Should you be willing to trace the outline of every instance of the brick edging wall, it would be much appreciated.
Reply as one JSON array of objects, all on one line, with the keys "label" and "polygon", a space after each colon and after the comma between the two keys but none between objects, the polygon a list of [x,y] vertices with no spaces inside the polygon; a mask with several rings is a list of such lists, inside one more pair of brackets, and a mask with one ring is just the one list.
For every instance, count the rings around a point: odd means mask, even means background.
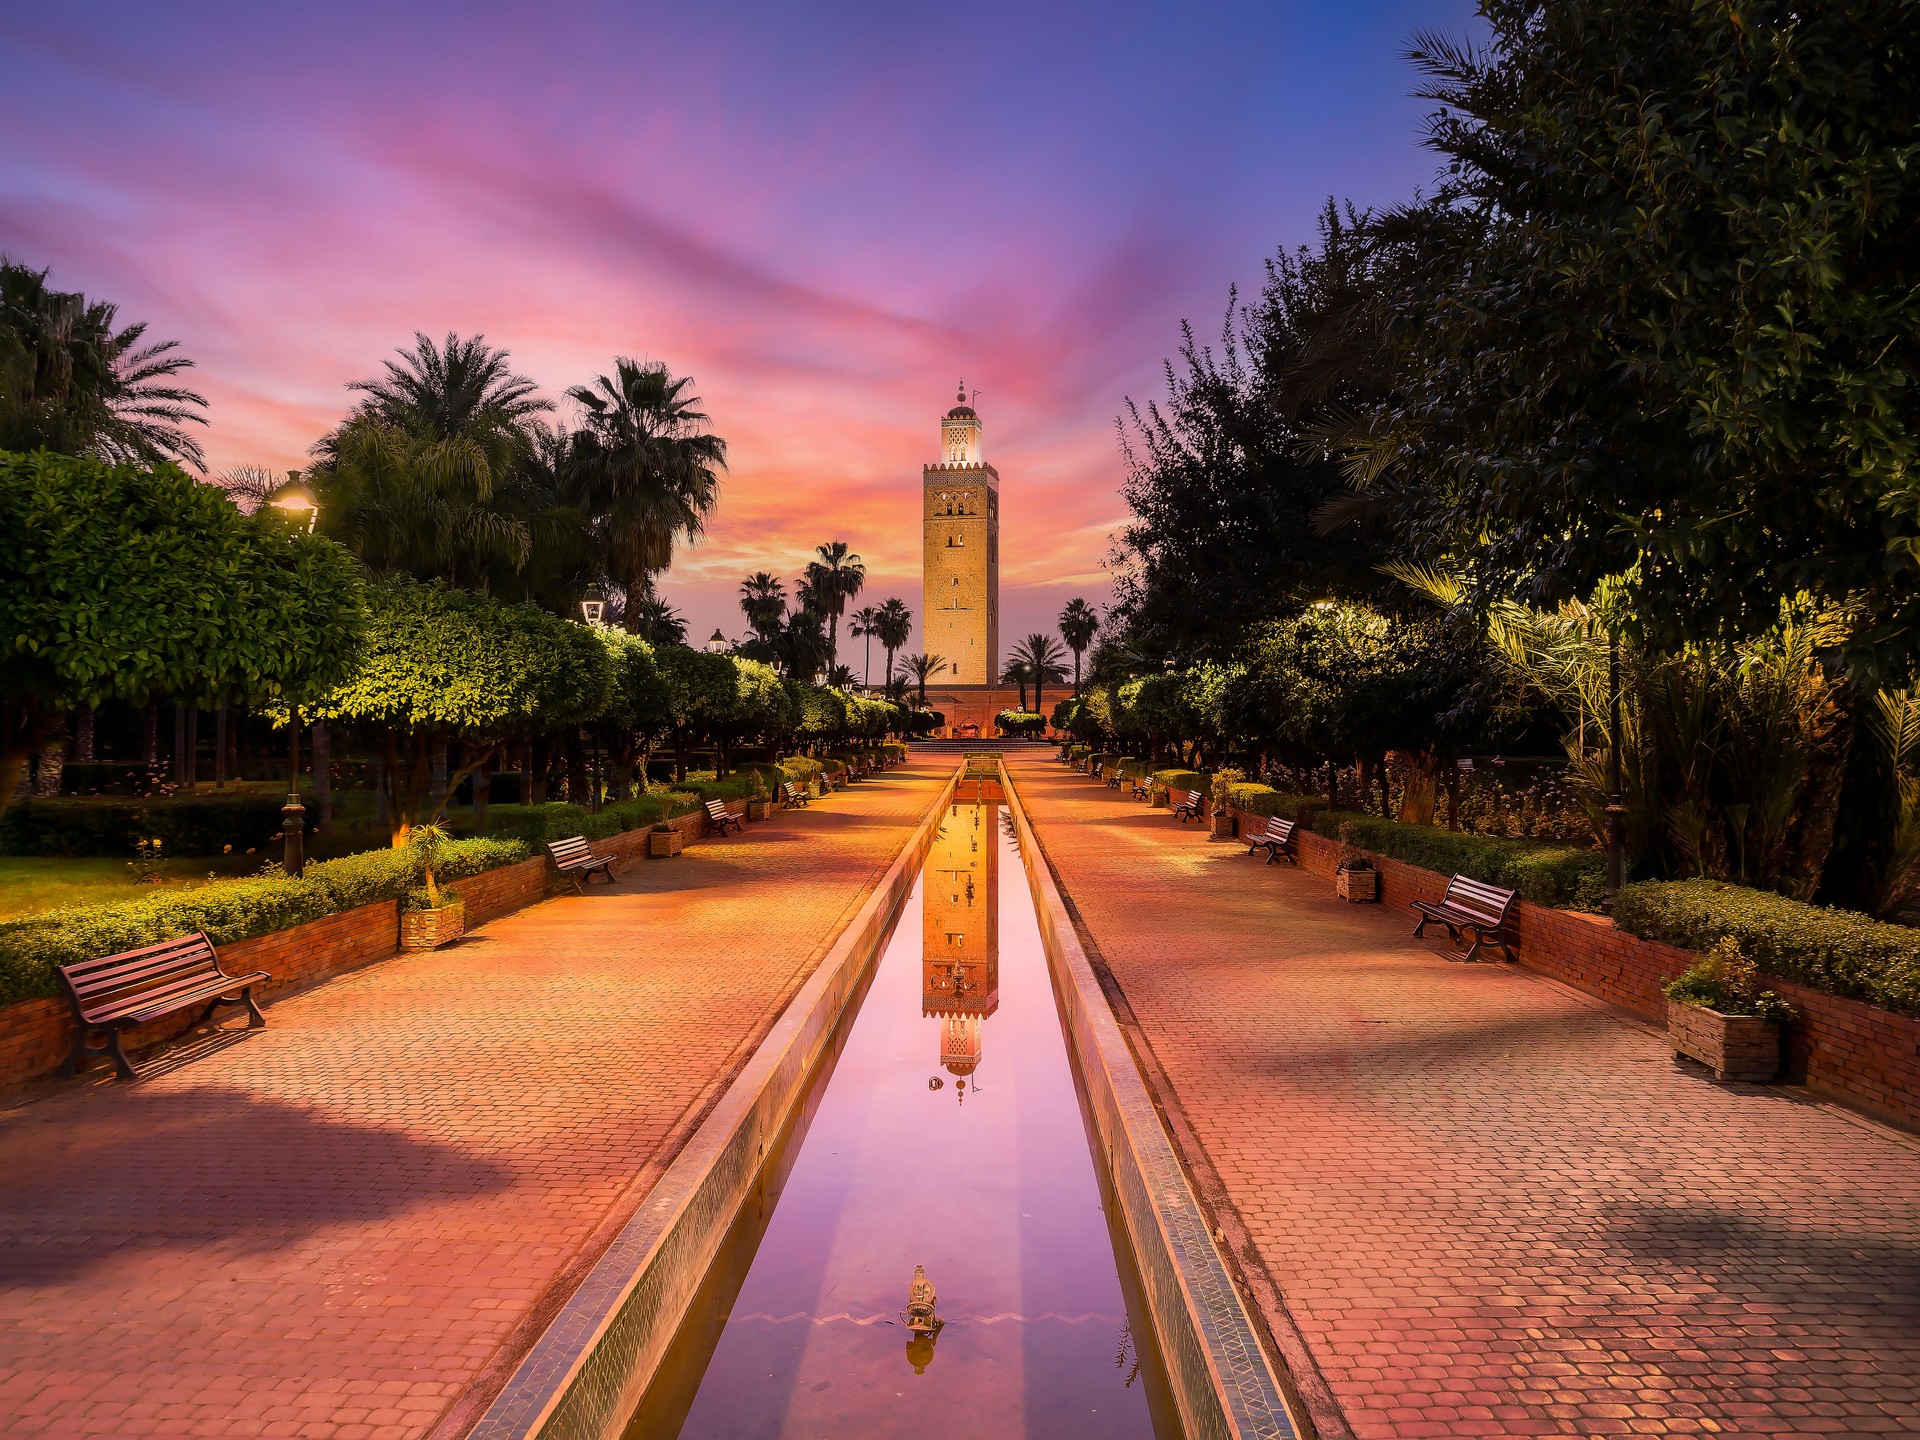
[{"label": "brick edging wall", "polygon": [[[1920,1130],[1920,1020],[1773,977],[1764,977],[1800,1014],[1787,1035],[1782,1077],[1910,1130]],[[1515,953],[1520,963],[1631,1012],[1664,1029],[1666,1002],[1660,988],[1692,962],[1693,952],[1619,931],[1608,917],[1558,909],[1521,900],[1517,908]],[[1380,904],[1404,912],[1412,899],[1439,901],[1449,877],[1387,857],[1369,854],[1380,875]],[[1339,861],[1340,843],[1302,828],[1295,831],[1301,869],[1331,879]],[[1264,828],[1267,818],[1237,814],[1238,828]]]},{"label": "brick edging wall", "polygon": [[[223,968],[233,975],[264,970],[274,978],[255,991],[264,1004],[341,973],[393,956],[398,950],[398,906],[396,901],[383,901],[219,947]],[[65,1060],[73,1045],[73,1021],[65,998],[34,998],[0,1008],[0,1092],[53,1073]],[[466,925],[474,927],[550,897],[556,880],[545,854],[450,883],[466,907]],[[175,1037],[197,1023],[198,1009],[171,1015],[126,1033],[125,1043],[130,1052]],[[647,829],[641,828],[590,842],[595,854],[614,856],[620,865],[645,859]],[[708,827],[704,812],[675,817],[671,822],[689,845],[704,836]]]}]

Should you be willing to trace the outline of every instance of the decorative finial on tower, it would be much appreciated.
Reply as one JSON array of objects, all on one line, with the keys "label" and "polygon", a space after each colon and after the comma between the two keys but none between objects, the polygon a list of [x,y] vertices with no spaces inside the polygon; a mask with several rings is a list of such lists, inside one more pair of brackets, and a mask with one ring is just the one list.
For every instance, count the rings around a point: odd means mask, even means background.
[{"label": "decorative finial on tower", "polygon": [[966,393],[963,376],[958,385],[956,400],[958,404],[964,405],[966,402]]}]

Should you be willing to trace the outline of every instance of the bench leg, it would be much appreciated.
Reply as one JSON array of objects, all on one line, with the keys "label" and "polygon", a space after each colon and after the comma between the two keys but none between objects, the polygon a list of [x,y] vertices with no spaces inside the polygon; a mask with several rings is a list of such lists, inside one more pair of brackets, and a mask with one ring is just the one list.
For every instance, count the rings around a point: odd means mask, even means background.
[{"label": "bench leg", "polygon": [[241,1000],[250,1015],[248,1029],[265,1028],[266,1022],[253,996],[253,988],[250,984],[241,991]]},{"label": "bench leg", "polygon": [[1421,918],[1416,926],[1416,930],[1413,932],[1414,938],[1424,938],[1424,926],[1434,918],[1421,913]]}]

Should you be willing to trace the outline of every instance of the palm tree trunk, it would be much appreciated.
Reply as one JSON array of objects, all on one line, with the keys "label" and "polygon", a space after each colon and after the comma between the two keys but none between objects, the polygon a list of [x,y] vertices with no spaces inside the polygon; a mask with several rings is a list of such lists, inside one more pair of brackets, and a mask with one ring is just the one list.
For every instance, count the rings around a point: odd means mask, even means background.
[{"label": "palm tree trunk", "polygon": [[1074,685],[1074,694],[1077,699],[1081,695],[1082,687],[1082,678],[1081,671],[1082,653],[1079,648],[1075,648],[1074,653],[1075,664]]}]

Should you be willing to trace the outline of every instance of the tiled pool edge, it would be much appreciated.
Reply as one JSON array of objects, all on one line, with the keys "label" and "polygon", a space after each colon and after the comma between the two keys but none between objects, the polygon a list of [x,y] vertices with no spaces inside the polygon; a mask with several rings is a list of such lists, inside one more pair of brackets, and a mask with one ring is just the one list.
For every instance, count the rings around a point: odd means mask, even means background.
[{"label": "tiled pool edge", "polygon": [[779,1134],[807,1085],[849,998],[858,990],[898,912],[961,773],[957,768],[885,873],[715,1107],[543,1334],[469,1434],[470,1440],[600,1440],[621,1434],[760,1168],[767,1143]]},{"label": "tiled pool edge", "polygon": [[1205,1219],[1116,1020],[1086,957],[1011,777],[1002,766],[1002,789],[1012,815],[1048,959],[1086,1089],[1101,1156],[1119,1203],[1180,1415],[1190,1440],[1294,1440],[1298,1433],[1246,1309],[1208,1232]]}]

